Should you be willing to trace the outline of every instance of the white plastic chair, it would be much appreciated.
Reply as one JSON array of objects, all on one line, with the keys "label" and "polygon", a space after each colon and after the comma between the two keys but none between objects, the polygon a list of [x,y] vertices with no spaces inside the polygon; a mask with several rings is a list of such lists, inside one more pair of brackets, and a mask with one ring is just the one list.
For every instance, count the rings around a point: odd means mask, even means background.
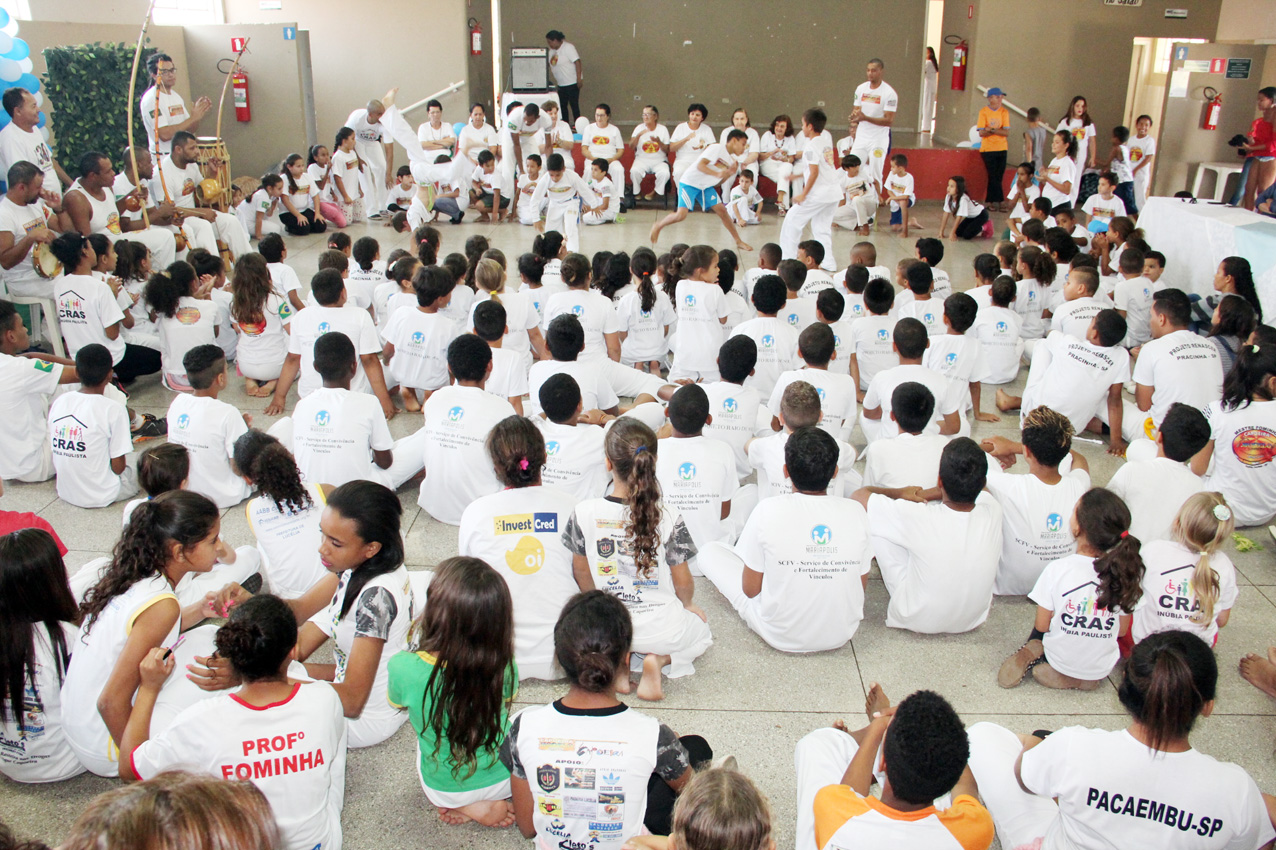
[{"label": "white plastic chair", "polygon": [[42,330],[41,313],[43,312],[48,322],[52,337],[50,341],[55,354],[60,357],[65,357],[66,353],[57,316],[57,308],[56,301],[52,298],[36,296],[21,296],[10,293],[9,297],[12,303],[26,305],[31,308],[32,339],[38,342],[42,337]]}]

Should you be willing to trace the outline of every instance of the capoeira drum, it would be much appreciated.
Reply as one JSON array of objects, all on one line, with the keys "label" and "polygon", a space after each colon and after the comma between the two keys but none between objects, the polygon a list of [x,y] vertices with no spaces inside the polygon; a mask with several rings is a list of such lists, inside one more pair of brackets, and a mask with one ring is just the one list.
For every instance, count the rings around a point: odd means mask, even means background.
[{"label": "capoeira drum", "polygon": [[32,253],[34,269],[41,278],[50,279],[57,277],[63,271],[61,262],[53,255],[50,246],[46,243],[37,243]]},{"label": "capoeira drum", "polygon": [[202,169],[208,161],[215,158],[222,161],[215,177],[207,179],[216,181],[216,190],[209,191],[212,187],[203,185],[209,180],[202,181],[201,205],[211,207],[223,212],[229,212],[231,205],[231,183],[229,154],[223,139],[216,137],[197,137],[198,145],[197,162]]}]

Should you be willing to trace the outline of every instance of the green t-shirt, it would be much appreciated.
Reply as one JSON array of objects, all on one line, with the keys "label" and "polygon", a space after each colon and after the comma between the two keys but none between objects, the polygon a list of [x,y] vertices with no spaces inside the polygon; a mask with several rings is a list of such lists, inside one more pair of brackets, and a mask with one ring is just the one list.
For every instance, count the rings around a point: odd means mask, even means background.
[{"label": "green t-shirt", "polygon": [[[420,776],[425,786],[440,791],[453,792],[475,790],[497,784],[509,778],[509,772],[498,759],[497,748],[486,754],[479,754],[475,773],[465,777],[465,769],[453,774],[448,743],[443,742],[436,759],[435,750],[436,738],[427,721],[433,704],[423,705],[427,684],[434,669],[436,659],[430,653],[402,651],[395,654],[388,663],[388,700],[397,707],[407,709],[410,721],[418,736]],[[512,701],[517,692],[518,676],[516,664],[512,661],[505,677],[504,688],[506,704]],[[507,733],[509,728],[508,709],[502,709],[501,725]]]}]

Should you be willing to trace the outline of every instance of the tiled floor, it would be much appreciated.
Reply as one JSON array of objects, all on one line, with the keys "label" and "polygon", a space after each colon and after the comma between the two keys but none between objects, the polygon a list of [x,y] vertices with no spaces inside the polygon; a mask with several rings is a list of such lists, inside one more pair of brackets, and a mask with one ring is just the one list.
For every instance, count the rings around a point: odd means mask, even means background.
[{"label": "tiled floor", "polygon": [[[1023,599],[998,599],[985,626],[961,636],[921,636],[884,627],[887,593],[875,574],[868,590],[865,618],[852,644],[834,652],[799,658],[776,653],[750,632],[705,579],[699,580],[697,601],[707,612],[717,644],[698,662],[695,676],[667,683],[667,700],[653,707],[639,704],[680,732],[706,735],[718,753],[732,753],[772,800],[779,847],[792,847],[794,817],[792,750],[800,736],[839,717],[860,725],[867,686],[878,681],[895,699],[921,687],[944,693],[968,723],[986,718],[1023,731],[1074,724],[1119,728],[1126,722],[1113,685],[1091,693],[1053,692],[1028,683],[1009,691],[996,687],[995,673],[1004,656],[1020,645],[1031,624],[1033,607]],[[1276,704],[1244,682],[1235,670],[1241,654],[1273,643],[1276,614],[1276,545],[1262,528],[1246,532],[1265,548],[1245,555],[1230,553],[1240,572],[1241,596],[1217,646],[1222,675],[1216,712],[1200,724],[1193,741],[1202,751],[1243,765],[1266,791],[1276,790],[1276,755],[1273,750]],[[477,827],[443,828],[422,795],[413,769],[414,748],[410,727],[405,726],[389,743],[349,754],[344,829],[348,848],[526,847],[516,830],[492,831]],[[66,562],[72,571],[108,549],[120,531],[120,506],[86,512],[58,501],[52,482],[38,485],[7,484],[1,504],[7,510],[36,511],[53,523],[71,550]],[[44,788],[0,783],[0,818],[22,835],[56,842],[92,796],[113,786],[115,782],[88,776]],[[411,569],[424,569],[455,552],[456,528],[438,523],[418,509],[414,489],[401,492],[408,538],[407,557]],[[629,250],[646,243],[649,226],[663,210],[627,212],[622,223],[583,229],[583,251]],[[443,252],[460,251],[467,236],[483,234],[512,259],[529,248],[534,232],[518,225],[477,225],[443,226]],[[664,246],[679,241],[729,246],[729,239],[713,216],[698,214],[664,234]],[[942,264],[960,290],[970,286],[970,260],[991,243],[945,243],[950,253]],[[289,262],[308,282],[324,238],[289,239]],[[137,408],[162,416],[172,396],[155,381],[144,378],[133,397]],[[1094,443],[1078,442],[1097,484],[1105,484],[1119,464]],[[874,235],[881,265],[913,254],[912,244],[883,231]],[[235,546],[252,542],[241,509],[230,509],[223,520],[223,536]],[[519,704],[543,703],[564,692],[558,683],[526,682],[518,697]],[[381,240],[382,255],[411,241],[375,224],[350,228],[353,237],[369,233]],[[268,426],[263,400],[247,398],[235,380],[225,398],[255,415],[257,426]],[[778,238],[779,220],[769,213],[763,226],[749,228],[744,238],[756,247]],[[975,423],[975,437],[1016,433],[1016,419],[995,424]],[[840,230],[833,237],[839,266],[844,265],[856,236]],[[419,427],[420,420],[402,413],[389,424],[396,438]],[[927,229],[917,235],[935,235],[936,205],[923,203],[918,207]],[[745,269],[756,263],[756,253],[741,256]]]}]

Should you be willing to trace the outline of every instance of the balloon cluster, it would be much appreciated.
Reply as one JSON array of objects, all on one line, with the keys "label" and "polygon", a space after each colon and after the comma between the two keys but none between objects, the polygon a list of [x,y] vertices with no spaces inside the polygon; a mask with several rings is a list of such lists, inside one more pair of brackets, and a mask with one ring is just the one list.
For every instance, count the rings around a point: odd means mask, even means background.
[{"label": "balloon cluster", "polygon": [[[0,87],[5,89],[15,87],[24,88],[32,93],[38,107],[43,105],[43,96],[40,91],[41,85],[40,80],[32,73],[33,63],[30,57],[30,47],[25,41],[17,36],[19,25],[4,9],[0,9]],[[47,142],[49,135],[46,114],[41,110],[37,125]],[[0,129],[5,126],[12,120],[7,113],[0,109]]]}]

